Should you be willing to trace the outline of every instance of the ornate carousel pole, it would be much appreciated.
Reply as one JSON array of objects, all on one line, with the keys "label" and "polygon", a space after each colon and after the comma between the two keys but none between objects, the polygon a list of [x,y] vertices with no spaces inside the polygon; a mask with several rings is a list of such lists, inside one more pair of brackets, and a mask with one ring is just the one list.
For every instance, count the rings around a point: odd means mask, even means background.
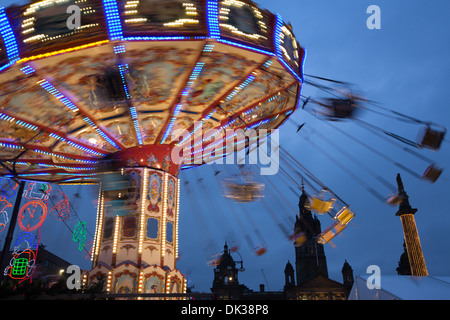
[{"label": "ornate carousel pole", "polygon": [[[180,167],[175,165],[170,159],[171,148],[163,147],[158,150],[152,147],[151,154],[145,161],[145,165],[140,165],[143,154],[142,148],[130,149],[120,155],[124,162],[123,170],[116,175],[124,177],[128,198],[120,200],[119,205],[114,204],[117,198],[113,196],[110,189],[103,183],[100,191],[97,218],[97,226],[92,254],[93,267],[89,274],[89,281],[93,282],[107,271],[106,288],[107,292],[124,293],[129,293],[130,289],[135,293],[174,293],[185,292],[185,278],[176,268],[176,262],[178,255],[178,232],[179,198],[180,183],[177,177]],[[116,180],[106,185],[118,185]],[[106,177],[111,177],[110,172]]]}]

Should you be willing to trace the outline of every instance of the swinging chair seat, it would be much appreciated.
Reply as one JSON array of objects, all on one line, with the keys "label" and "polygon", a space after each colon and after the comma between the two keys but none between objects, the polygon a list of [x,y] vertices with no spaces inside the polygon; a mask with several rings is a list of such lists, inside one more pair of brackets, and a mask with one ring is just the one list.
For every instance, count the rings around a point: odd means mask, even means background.
[{"label": "swinging chair seat", "polygon": [[324,106],[327,110],[327,116],[331,119],[342,119],[351,118],[354,116],[355,110],[356,105],[354,99],[326,99],[326,102]]},{"label": "swinging chair seat", "polygon": [[422,177],[423,180],[427,180],[433,183],[438,179],[441,174],[443,170],[443,168],[439,167],[434,164],[429,165],[423,174]]},{"label": "swinging chair seat", "polygon": [[330,211],[333,207],[333,205],[335,201],[335,199],[327,200],[323,200],[317,197],[311,197],[309,206],[307,206],[310,210],[315,212],[318,214],[324,214]]},{"label": "swinging chair seat", "polygon": [[263,245],[259,245],[261,246],[256,247],[254,253],[258,256],[260,256],[266,253],[267,251],[266,247]]},{"label": "swinging chair seat", "polygon": [[446,131],[441,131],[433,129],[428,126],[426,128],[422,130],[419,136],[418,143],[421,147],[425,147],[435,151],[439,149],[442,142],[446,133]]},{"label": "swinging chair seat", "polygon": [[389,204],[393,206],[395,206],[399,205],[402,200],[402,198],[396,193],[392,194],[391,194],[386,201]]},{"label": "swinging chair seat", "polygon": [[345,225],[337,221],[330,226],[318,235],[317,242],[321,244],[326,244],[345,229],[347,225]]},{"label": "swinging chair seat", "polygon": [[344,207],[336,214],[335,219],[339,221],[341,224],[346,225],[352,220],[355,215],[348,207]]},{"label": "swinging chair seat", "polygon": [[224,196],[232,199],[237,202],[242,203],[251,202],[256,201],[263,197],[264,185],[260,183],[254,182],[249,182],[244,184],[227,182],[225,183],[226,191]]},{"label": "swinging chair seat", "polygon": [[294,244],[295,247],[299,247],[303,245],[306,242],[307,238],[306,234],[304,232],[300,232],[300,233],[295,234],[290,237],[290,240],[293,240]]}]

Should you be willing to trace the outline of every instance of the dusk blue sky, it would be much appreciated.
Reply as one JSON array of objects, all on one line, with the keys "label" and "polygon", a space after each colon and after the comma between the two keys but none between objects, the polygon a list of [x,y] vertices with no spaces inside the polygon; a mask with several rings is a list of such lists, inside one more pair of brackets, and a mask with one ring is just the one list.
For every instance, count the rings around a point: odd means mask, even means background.
[{"label": "dusk blue sky", "polygon": [[[313,1],[291,0],[258,0],[260,6],[280,15],[285,22],[291,22],[296,39],[307,51],[304,73],[353,83],[370,100],[378,101],[382,106],[422,120],[428,120],[450,128],[448,77],[450,73],[450,38],[448,34],[448,16],[450,4],[447,0],[419,1],[395,0],[323,0]],[[379,265],[382,275],[395,275],[399,258],[403,251],[403,234],[400,218],[395,216],[397,209],[379,201],[360,184],[337,165],[339,163],[353,172],[368,185],[386,196],[391,192],[336,149],[327,145],[314,131],[329,137],[335,145],[356,157],[380,176],[395,185],[396,174],[400,172],[412,207],[419,209],[415,216],[429,275],[450,277],[450,240],[447,235],[450,224],[447,200],[450,187],[448,167],[435,184],[418,179],[336,131],[304,110],[298,110],[291,117],[297,123],[307,123],[300,133],[308,140],[296,133],[296,126],[288,120],[280,130],[280,146],[350,205],[356,216],[348,228],[333,241],[335,248],[327,244],[325,250],[330,278],[342,282],[341,268],[346,259],[352,267],[355,275],[365,275],[368,265]],[[235,241],[229,234],[236,234],[246,271],[239,275],[240,282],[253,290],[259,290],[259,284],[266,284],[266,290],[282,290],[284,283],[284,268],[288,260],[295,262],[294,247],[280,231],[269,212],[269,207],[284,224],[286,228],[294,228],[287,221],[298,214],[298,197],[286,184],[280,173],[266,178],[272,182],[266,185],[266,196],[264,202],[233,206],[248,235],[257,240],[252,221],[262,233],[269,250],[264,256],[255,256],[247,246],[229,201],[222,197],[213,168],[229,174],[236,168],[226,165],[206,166],[180,173],[182,184],[179,238],[181,258],[176,267],[188,276],[188,284],[195,286],[194,291],[210,292],[214,270],[206,264],[208,258],[204,250],[211,234],[218,254],[223,248],[223,243]],[[48,218],[43,226],[41,242],[51,251],[74,264],[89,268],[90,264],[78,250],[67,227],[62,223]],[[351,121],[332,123],[421,175],[428,164],[362,128]],[[367,111],[360,114],[360,119],[414,140],[422,125],[408,124]],[[93,236],[95,229],[97,186],[83,188],[82,199],[75,205],[79,218],[86,221],[89,231]],[[450,156],[448,136],[439,151],[415,150],[445,167],[449,164]],[[381,30],[369,30],[366,26],[367,15],[366,10],[369,5],[378,5],[381,10]],[[325,93],[305,83],[302,94],[316,98],[326,97]],[[196,200],[183,188],[185,180],[195,187]],[[333,222],[329,216],[320,216],[323,230]],[[63,187],[71,200],[78,187]],[[25,1],[0,0],[0,5],[4,6]],[[325,149],[335,162],[322,154],[313,144]],[[196,181],[202,177],[207,187],[205,192]],[[287,201],[280,197],[280,193],[271,189],[271,184],[276,186]],[[77,219],[67,223],[72,230]],[[5,232],[0,237],[0,245],[3,246]],[[203,216],[203,222],[198,223],[197,214]],[[195,213],[191,209],[199,205],[201,209]],[[203,223],[210,227],[203,229]]]}]

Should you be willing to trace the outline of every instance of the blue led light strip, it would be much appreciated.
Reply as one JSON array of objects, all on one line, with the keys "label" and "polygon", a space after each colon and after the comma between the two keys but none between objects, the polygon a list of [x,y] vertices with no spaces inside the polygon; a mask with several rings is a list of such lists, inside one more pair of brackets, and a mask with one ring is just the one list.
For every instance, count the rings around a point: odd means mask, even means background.
[{"label": "blue led light strip", "polygon": [[223,43],[238,47],[260,53],[271,56],[275,56],[275,54],[274,53],[269,51],[256,48],[246,45],[231,41],[223,39],[217,39],[217,41]]},{"label": "blue led light strip", "polygon": [[[60,101],[67,107],[74,112],[79,110],[74,104],[58,90],[47,80],[43,79],[37,83],[48,92]],[[109,143],[116,148],[121,149],[120,147],[93,123],[90,119],[86,117],[84,121],[89,125],[101,136]],[[20,70],[27,75],[33,74],[36,71],[31,66],[27,65],[21,68]]]},{"label": "blue led light strip", "polygon": [[[197,62],[191,74],[188,82],[186,86],[182,92],[182,97],[187,97],[189,94],[191,89],[199,75],[204,66],[204,62]],[[183,101],[175,106],[172,116],[172,117],[168,126],[165,132],[161,141],[161,143],[164,143],[172,129],[178,115],[183,105]]]},{"label": "blue led light strip", "polygon": [[12,144],[0,142],[0,147],[2,147],[12,149],[25,149],[21,146],[19,146]]},{"label": "blue led light strip", "polygon": [[234,91],[230,93],[225,100],[228,101],[234,97],[237,93],[243,89],[255,79],[255,76],[251,75],[249,75],[246,80],[233,90]]},{"label": "blue led light strip", "polygon": [[174,110],[173,115],[167,128],[161,141],[161,143],[165,143],[164,142],[167,138],[168,135],[171,131],[175,122],[176,118],[179,113],[180,109],[181,111],[182,104],[177,104]]},{"label": "blue led light strip", "polygon": [[131,37],[125,37],[124,40],[129,41],[152,41],[171,40],[186,40],[191,39],[191,37],[185,36],[135,36]]},{"label": "blue led light strip", "polygon": [[27,75],[33,74],[35,72],[34,68],[30,67],[32,66],[27,65],[26,66],[21,68],[20,70]]},{"label": "blue led light strip", "polygon": [[[134,126],[139,146],[143,144],[142,136],[140,130],[139,121],[136,107],[132,105],[130,107],[130,112]],[[126,82],[125,73],[128,72],[128,64],[120,64],[118,65],[121,77],[122,82],[127,99],[131,98]]]},{"label": "blue led light strip", "polygon": [[123,32],[120,18],[119,9],[116,0],[103,0],[103,5],[106,18],[108,31],[110,40],[123,40]]},{"label": "blue led light strip", "polygon": [[8,66],[13,64],[20,59],[19,52],[19,48],[13,30],[9,21],[6,14],[4,6],[0,10],[0,34],[3,40],[9,61]]},{"label": "blue led light strip", "polygon": [[[66,143],[72,146],[88,153],[101,156],[105,156],[105,154],[103,154],[80,145],[74,142],[60,136],[54,133],[50,133],[49,136],[56,139]],[[42,153],[43,151],[35,149],[36,152],[40,152]]]},{"label": "blue led light strip", "polygon": [[109,143],[113,146],[119,149],[121,149],[117,144],[102,131],[98,128],[96,124],[90,119],[86,117],[85,119],[84,117],[84,121],[90,125],[95,131]]},{"label": "blue led light strip", "polygon": [[216,0],[208,0],[207,3],[207,23],[208,27],[209,37],[215,39],[219,39],[220,37],[220,33],[218,15],[219,15],[218,10],[218,1]]},{"label": "blue led light strip", "polygon": [[68,108],[74,112],[78,111],[79,109],[66,97],[58,90],[48,81],[48,80],[44,79],[38,82],[38,84],[48,92],[51,94],[60,101]]},{"label": "blue led light strip", "polygon": [[29,123],[25,122],[21,120],[16,120],[17,119],[16,118],[9,116],[3,113],[0,113],[0,120],[3,120],[11,122],[15,120],[17,121],[14,122],[18,125],[19,125],[31,130],[36,131],[39,129],[38,127]]},{"label": "blue led light strip", "polygon": [[283,25],[283,22],[281,16],[277,14],[276,17],[275,29],[274,34],[274,38],[273,36],[274,42],[275,52],[278,57],[281,58],[282,56],[281,47],[280,49],[281,43],[281,29]]}]

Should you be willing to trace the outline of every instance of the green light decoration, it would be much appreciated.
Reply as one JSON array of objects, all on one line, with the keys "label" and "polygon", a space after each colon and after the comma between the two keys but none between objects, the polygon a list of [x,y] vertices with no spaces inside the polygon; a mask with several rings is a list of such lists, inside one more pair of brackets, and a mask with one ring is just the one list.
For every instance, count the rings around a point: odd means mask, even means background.
[{"label": "green light decoration", "polygon": [[19,258],[15,259],[12,271],[12,275],[15,276],[23,276],[26,274],[28,265],[28,259],[26,258]]},{"label": "green light decoration", "polygon": [[73,232],[73,236],[72,240],[75,242],[78,242],[78,247],[79,251],[82,251],[84,249],[86,242],[86,236],[87,232],[86,227],[86,222],[83,221],[83,222],[80,221],[75,227]]}]

